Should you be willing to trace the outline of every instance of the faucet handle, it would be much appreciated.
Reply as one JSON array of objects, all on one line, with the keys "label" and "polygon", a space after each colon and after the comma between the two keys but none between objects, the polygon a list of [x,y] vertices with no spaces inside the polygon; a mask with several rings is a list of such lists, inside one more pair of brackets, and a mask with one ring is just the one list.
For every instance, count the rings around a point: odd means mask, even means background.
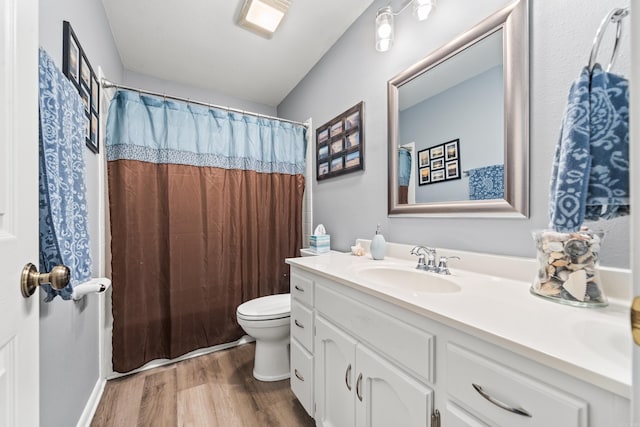
[{"label": "faucet handle", "polygon": [[451,259],[455,259],[460,260],[461,258],[457,256],[451,256],[447,257],[445,256],[441,256],[436,271],[437,273],[446,275],[450,275],[451,273],[448,267],[448,260]]}]

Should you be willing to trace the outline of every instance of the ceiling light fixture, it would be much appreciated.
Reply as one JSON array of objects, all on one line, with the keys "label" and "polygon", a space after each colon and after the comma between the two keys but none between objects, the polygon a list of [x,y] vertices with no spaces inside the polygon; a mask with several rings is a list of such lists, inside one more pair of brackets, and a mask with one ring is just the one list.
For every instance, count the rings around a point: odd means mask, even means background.
[{"label": "ceiling light fixture", "polygon": [[290,5],[290,0],[245,0],[240,12],[237,22],[238,25],[255,33],[263,37],[270,39],[273,35],[281,23]]},{"label": "ceiling light fixture", "polygon": [[409,5],[413,4],[413,15],[420,21],[424,21],[429,17],[436,5],[436,0],[408,0],[397,13],[393,11],[390,5],[379,9],[376,15],[376,50],[382,52],[389,50],[392,46],[394,41],[394,17],[403,12]]}]

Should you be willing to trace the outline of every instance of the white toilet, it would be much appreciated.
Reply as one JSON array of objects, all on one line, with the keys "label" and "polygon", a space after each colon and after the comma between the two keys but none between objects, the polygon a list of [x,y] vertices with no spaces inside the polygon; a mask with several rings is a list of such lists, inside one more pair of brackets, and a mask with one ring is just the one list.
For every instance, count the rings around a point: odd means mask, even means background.
[{"label": "white toilet", "polygon": [[290,377],[290,355],[289,351],[290,335],[290,294],[277,294],[254,299],[241,304],[237,309],[237,320],[239,324],[247,334],[255,339],[256,343],[253,376],[260,381],[277,381],[286,379]]}]

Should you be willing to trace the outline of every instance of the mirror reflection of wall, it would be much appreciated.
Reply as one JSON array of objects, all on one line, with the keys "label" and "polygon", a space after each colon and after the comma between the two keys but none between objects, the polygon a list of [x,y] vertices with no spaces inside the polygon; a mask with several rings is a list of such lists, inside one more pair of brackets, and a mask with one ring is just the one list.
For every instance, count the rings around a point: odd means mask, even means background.
[{"label": "mirror reflection of wall", "polygon": [[[420,170],[418,161],[412,172],[414,176],[415,202],[422,203],[470,200],[470,184],[468,171],[492,165],[502,165],[504,161],[504,101],[502,55],[502,29],[494,33],[400,87],[399,100],[398,142],[400,146],[415,141],[415,154],[420,151],[459,138],[459,164],[461,179],[433,182],[419,186],[421,173],[438,171],[434,167],[431,171]],[[437,159],[430,159],[436,162],[433,166],[438,167]]]}]

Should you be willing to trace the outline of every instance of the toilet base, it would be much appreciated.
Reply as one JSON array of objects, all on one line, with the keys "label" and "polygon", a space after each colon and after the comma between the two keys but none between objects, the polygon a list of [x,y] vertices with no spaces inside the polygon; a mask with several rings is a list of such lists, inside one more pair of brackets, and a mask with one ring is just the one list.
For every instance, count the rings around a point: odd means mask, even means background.
[{"label": "toilet base", "polygon": [[256,340],[255,354],[253,375],[257,380],[267,382],[284,380],[290,378],[290,361],[289,336],[286,339],[278,341],[268,341]]}]

